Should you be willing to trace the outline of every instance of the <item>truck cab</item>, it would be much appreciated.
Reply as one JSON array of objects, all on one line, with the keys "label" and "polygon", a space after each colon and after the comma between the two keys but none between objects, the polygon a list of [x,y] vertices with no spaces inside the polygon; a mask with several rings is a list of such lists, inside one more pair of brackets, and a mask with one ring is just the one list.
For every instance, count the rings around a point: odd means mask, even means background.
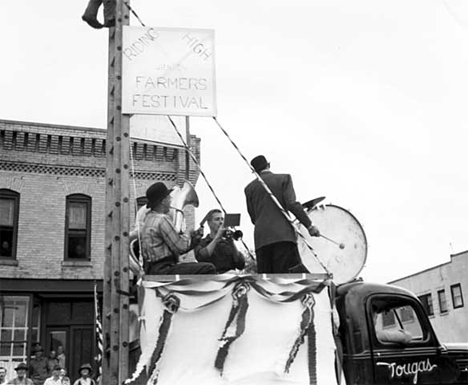
[{"label": "truck cab", "polygon": [[395,286],[366,283],[359,281],[338,286],[336,294],[336,306],[340,320],[338,345],[341,343],[343,373],[348,384],[468,384],[468,344],[445,345],[440,343],[421,304],[416,296],[407,290]]}]

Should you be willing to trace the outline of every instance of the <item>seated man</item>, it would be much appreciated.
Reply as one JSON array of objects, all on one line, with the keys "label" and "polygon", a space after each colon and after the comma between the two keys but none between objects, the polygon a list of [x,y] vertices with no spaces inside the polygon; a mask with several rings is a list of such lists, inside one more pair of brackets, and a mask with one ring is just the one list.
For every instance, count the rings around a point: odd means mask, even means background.
[{"label": "seated man", "polygon": [[237,269],[242,270],[246,264],[242,254],[238,250],[232,238],[232,232],[224,227],[224,216],[220,209],[213,209],[205,216],[210,230],[210,234],[203,238],[200,243],[195,249],[195,258],[201,262],[211,262],[215,267],[217,273],[225,273]]},{"label": "seated man", "polygon": [[143,258],[145,273],[149,275],[175,274],[215,274],[215,267],[210,263],[199,263],[195,262],[183,263],[179,263],[179,255],[187,252],[193,248],[199,241],[201,236],[195,232],[191,235],[187,233],[179,234],[174,225],[170,216],[168,215],[172,198],[170,194],[172,190],[168,189],[163,182],[157,182],[149,187],[146,193],[148,201],[147,205],[151,210],[146,215],[141,233],[141,250]]},{"label": "seated man", "polygon": [[410,333],[403,329],[393,329],[383,330],[381,320],[378,323],[381,313],[375,312],[373,313],[374,319],[374,323],[377,339],[381,342],[389,342],[394,343],[407,344],[411,341],[412,337]]}]

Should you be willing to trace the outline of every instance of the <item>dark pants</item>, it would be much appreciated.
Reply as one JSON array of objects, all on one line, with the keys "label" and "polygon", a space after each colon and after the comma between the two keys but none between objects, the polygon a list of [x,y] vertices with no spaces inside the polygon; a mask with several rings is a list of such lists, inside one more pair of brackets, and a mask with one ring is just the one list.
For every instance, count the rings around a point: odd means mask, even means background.
[{"label": "dark pants", "polygon": [[272,244],[260,248],[256,250],[257,264],[258,273],[268,273],[272,274],[287,273],[309,273],[306,267],[302,264],[296,243],[290,242],[280,242]]},{"label": "dark pants", "polygon": [[210,263],[201,262],[197,262],[177,263],[175,258],[164,258],[163,260],[155,262],[145,262],[144,266],[145,274],[150,275],[175,275],[179,274],[183,275],[210,274],[215,274],[216,272],[214,265]]}]

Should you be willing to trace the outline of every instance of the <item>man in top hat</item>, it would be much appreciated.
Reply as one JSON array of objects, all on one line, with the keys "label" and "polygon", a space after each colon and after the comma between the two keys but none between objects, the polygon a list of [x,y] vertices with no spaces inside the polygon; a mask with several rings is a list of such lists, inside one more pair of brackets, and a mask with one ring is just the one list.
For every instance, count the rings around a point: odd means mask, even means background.
[{"label": "man in top hat", "polygon": [[30,379],[26,377],[27,369],[28,371],[28,367],[25,363],[21,363],[15,368],[16,374],[17,372],[17,377],[11,380],[6,384],[11,385],[34,385],[33,381]]},{"label": "man in top hat", "polygon": [[81,365],[81,366],[78,371],[80,376],[80,378],[75,381],[73,385],[95,385],[95,381],[90,377],[92,372],[92,368],[90,364],[88,363]]},{"label": "man in top hat", "polygon": [[45,380],[49,377],[49,373],[48,362],[47,358],[43,356],[43,350],[41,345],[37,344],[33,350],[34,356],[30,362],[30,376],[32,380],[35,385],[43,385]]},{"label": "man in top hat", "polygon": [[[307,268],[302,264],[297,246],[297,239],[294,228],[281,211],[260,181],[256,179],[246,186],[245,191],[248,212],[252,222],[255,226],[254,231],[254,236],[258,273],[308,273]],[[300,203],[296,201],[296,196],[291,176],[287,174],[275,174],[270,171],[270,164],[262,154],[252,159],[251,165],[265,183],[284,209],[292,213],[307,229],[311,236],[319,236],[320,232],[313,224]]]},{"label": "man in top hat", "polygon": [[199,263],[195,262],[179,263],[179,256],[191,250],[200,241],[201,235],[196,232],[191,234],[187,233],[180,234],[175,228],[171,218],[168,214],[171,206],[171,198],[170,194],[172,190],[167,188],[165,184],[161,182],[157,182],[150,186],[145,193],[148,200],[147,207],[151,210],[147,213],[141,233],[141,250],[144,262],[144,272],[149,275],[176,274],[215,274],[215,267],[209,263]]}]

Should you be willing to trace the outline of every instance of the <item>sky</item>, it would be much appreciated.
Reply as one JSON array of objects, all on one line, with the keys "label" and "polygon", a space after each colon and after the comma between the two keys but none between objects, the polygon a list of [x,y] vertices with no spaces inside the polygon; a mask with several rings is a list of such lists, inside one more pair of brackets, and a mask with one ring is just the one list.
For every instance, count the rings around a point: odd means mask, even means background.
[{"label": "sky", "polygon": [[[324,203],[336,205],[351,212],[363,227],[367,240],[367,259],[360,276],[369,281],[386,282],[450,261],[450,255],[468,250],[468,177],[467,168],[468,118],[468,3],[462,0],[287,0],[239,0],[235,2],[172,0],[168,2],[135,0],[130,4],[146,26],[175,28],[214,29],[218,120],[247,160],[261,153],[267,157],[274,172],[291,173],[298,200],[302,202],[325,195]],[[2,57],[0,68],[0,119],[105,128],[107,112],[107,30],[94,30],[81,20],[87,1],[25,0],[0,3],[0,37]],[[241,213],[241,228],[247,245],[253,249],[253,228],[245,208],[244,187],[254,178],[248,166],[211,118],[195,117],[190,119],[191,132],[201,138],[201,167],[226,210],[231,213]],[[218,204],[201,177],[195,186],[201,202],[196,214],[199,219]],[[132,17],[131,26],[139,26],[139,21]]]}]

